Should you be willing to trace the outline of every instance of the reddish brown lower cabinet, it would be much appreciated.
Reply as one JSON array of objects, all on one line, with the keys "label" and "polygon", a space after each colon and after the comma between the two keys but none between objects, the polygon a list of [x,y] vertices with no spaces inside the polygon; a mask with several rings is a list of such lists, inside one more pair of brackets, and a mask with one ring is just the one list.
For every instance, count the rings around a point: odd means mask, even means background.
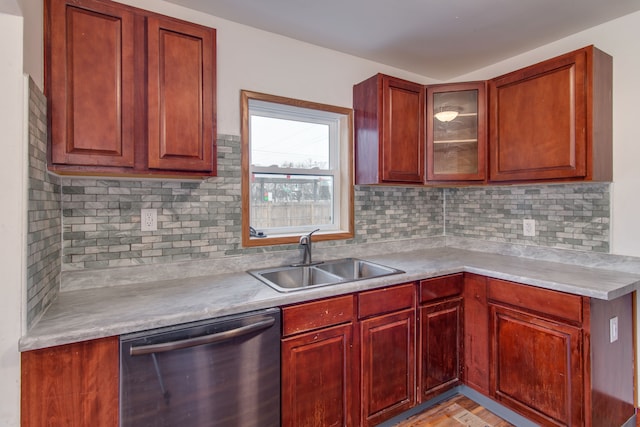
[{"label": "reddish brown lower cabinet", "polygon": [[360,293],[358,297],[359,306],[361,350],[360,354],[361,396],[361,426],[374,426],[413,407],[415,402],[415,283],[401,285]]},{"label": "reddish brown lower cabinet", "polygon": [[464,360],[463,378],[466,385],[486,395],[489,395],[489,322],[487,306],[487,277],[469,273],[464,273]]},{"label": "reddish brown lower cabinet", "polygon": [[[634,384],[633,315],[631,294],[609,301],[599,300],[488,278],[488,292],[490,355],[489,396],[543,426],[622,426],[634,413]],[[610,337],[610,321],[615,318],[618,323],[618,337],[613,343]]]},{"label": "reddish brown lower cabinet", "polygon": [[282,373],[282,427],[350,426],[357,425],[354,411],[357,407],[357,379],[356,372],[352,367],[354,317],[354,297],[350,295],[301,304],[283,308]]},{"label": "reddish brown lower cabinet", "polygon": [[459,384],[461,379],[463,354],[463,301],[462,297],[463,283],[463,274],[457,274],[449,276],[420,281],[418,376],[419,401],[425,401]]},{"label": "reddish brown lower cabinet", "polygon": [[117,427],[119,423],[119,341],[118,336],[24,352],[21,356],[22,381],[21,386],[21,426],[26,427],[56,426],[65,427],[83,427],[87,426],[108,427]]}]

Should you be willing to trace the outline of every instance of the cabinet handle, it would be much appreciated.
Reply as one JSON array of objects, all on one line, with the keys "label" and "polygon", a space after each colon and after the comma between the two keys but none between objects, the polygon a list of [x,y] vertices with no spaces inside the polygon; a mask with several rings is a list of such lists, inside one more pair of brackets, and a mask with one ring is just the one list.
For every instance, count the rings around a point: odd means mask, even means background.
[{"label": "cabinet handle", "polygon": [[221,332],[188,339],[148,345],[132,347],[130,349],[130,356],[144,355],[152,353],[160,353],[197,346],[229,340],[241,336],[257,331],[269,328],[275,323],[275,318],[270,318],[248,325],[226,331]]}]

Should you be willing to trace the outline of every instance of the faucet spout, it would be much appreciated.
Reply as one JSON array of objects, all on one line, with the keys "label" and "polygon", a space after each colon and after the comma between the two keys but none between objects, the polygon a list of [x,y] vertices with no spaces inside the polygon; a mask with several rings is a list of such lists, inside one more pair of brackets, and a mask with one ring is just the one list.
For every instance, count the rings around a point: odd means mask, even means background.
[{"label": "faucet spout", "polygon": [[312,265],[312,240],[311,238],[312,234],[320,230],[321,229],[317,229],[307,234],[302,235],[300,238],[299,245],[302,250],[303,248],[303,256],[302,261],[300,265]]}]

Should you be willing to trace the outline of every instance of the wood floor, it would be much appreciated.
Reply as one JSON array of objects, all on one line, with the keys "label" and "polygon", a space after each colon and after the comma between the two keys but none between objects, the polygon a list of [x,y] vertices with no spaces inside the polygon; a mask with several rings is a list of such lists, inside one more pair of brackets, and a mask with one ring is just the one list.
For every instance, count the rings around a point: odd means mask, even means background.
[{"label": "wood floor", "polygon": [[457,395],[419,414],[413,416],[404,421],[397,424],[393,427],[459,427],[463,426],[472,427],[511,427],[513,425],[503,420],[483,407],[463,395]]}]

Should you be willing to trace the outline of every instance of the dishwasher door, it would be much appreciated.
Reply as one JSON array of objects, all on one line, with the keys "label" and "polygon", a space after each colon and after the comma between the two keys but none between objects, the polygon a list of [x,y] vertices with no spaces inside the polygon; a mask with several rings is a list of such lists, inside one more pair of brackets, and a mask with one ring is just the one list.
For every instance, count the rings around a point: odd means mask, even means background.
[{"label": "dishwasher door", "polygon": [[280,309],[270,309],[121,336],[120,425],[124,427],[135,426],[171,427],[236,426],[276,427],[280,425]]}]

